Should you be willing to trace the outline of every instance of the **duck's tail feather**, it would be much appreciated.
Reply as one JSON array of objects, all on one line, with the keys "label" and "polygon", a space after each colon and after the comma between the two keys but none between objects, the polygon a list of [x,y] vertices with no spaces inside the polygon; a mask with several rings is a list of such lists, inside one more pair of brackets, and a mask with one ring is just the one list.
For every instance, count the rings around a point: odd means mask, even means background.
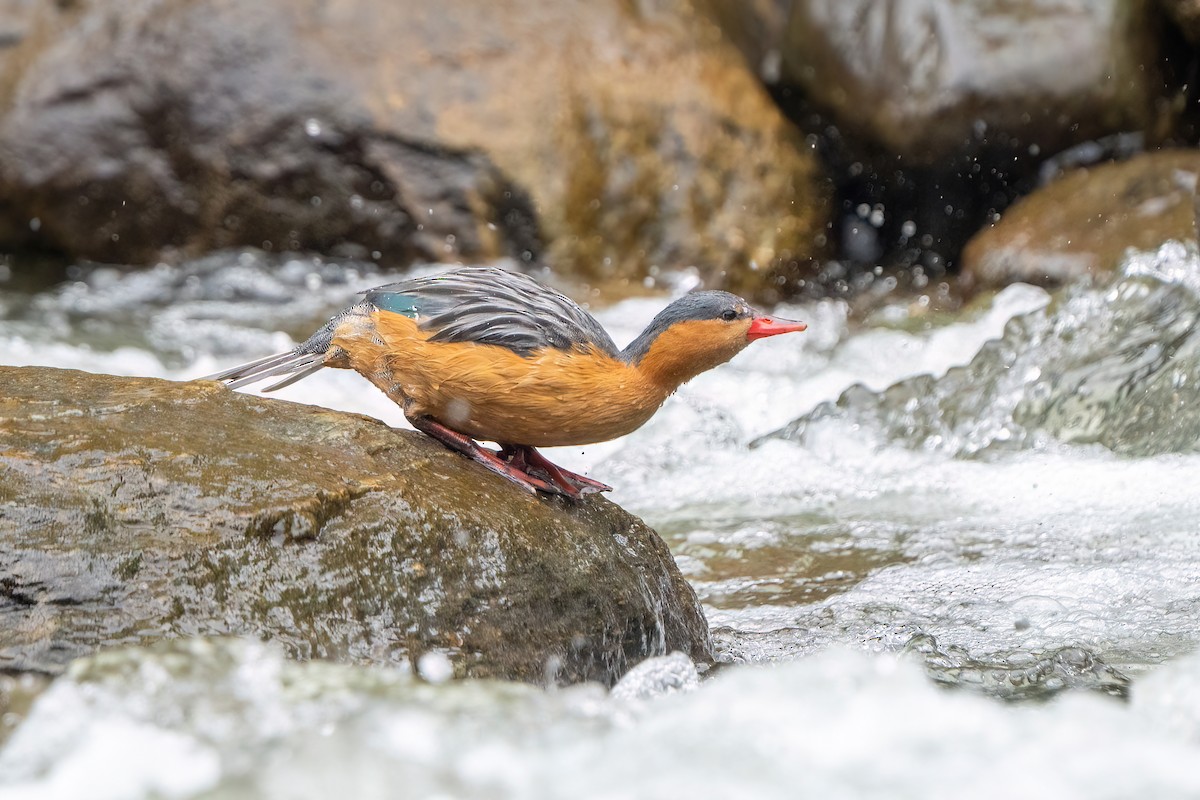
[{"label": "duck's tail feather", "polygon": [[286,375],[285,379],[264,388],[264,391],[273,391],[293,383],[321,369],[324,365],[325,353],[307,353],[298,348],[295,350],[277,354],[236,366],[224,371],[201,378],[201,380],[213,380],[220,381],[235,389],[259,382],[275,376]]},{"label": "duck's tail feather", "polygon": [[274,391],[290,385],[310,375],[327,366],[344,366],[335,359],[330,363],[330,352],[345,352],[333,346],[334,333],[343,322],[359,317],[365,318],[370,310],[367,306],[360,304],[343,311],[335,316],[305,342],[290,351],[272,355],[236,366],[201,379],[220,381],[235,389],[278,376],[286,377],[264,388],[264,392]]}]

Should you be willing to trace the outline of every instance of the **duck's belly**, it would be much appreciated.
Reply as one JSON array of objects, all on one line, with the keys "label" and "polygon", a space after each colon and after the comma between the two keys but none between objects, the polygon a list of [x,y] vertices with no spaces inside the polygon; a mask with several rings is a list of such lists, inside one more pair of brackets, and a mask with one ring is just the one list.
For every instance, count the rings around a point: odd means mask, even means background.
[{"label": "duck's belly", "polygon": [[525,358],[495,345],[426,344],[420,358],[402,364],[393,356],[390,371],[417,413],[423,412],[452,429],[477,439],[537,446],[577,445],[609,440],[627,434],[644,424],[661,404],[663,398],[654,396],[631,368],[606,356],[549,350]]},{"label": "duck's belly", "polygon": [[431,342],[406,318],[377,325],[371,341],[334,341],[350,352],[350,365],[380,387],[411,416],[427,415],[454,430],[477,439],[535,446],[579,445],[609,440],[633,431],[649,419],[668,395],[646,382],[635,369],[603,353],[548,349],[526,357],[496,345]]},{"label": "duck's belly", "polygon": [[646,422],[655,409],[611,404],[600,406],[594,399],[586,405],[559,395],[518,391],[506,396],[474,395],[468,390],[444,384],[442,389],[429,404],[430,415],[450,428],[475,438],[510,444],[523,444],[542,447],[547,446],[580,445],[610,440],[631,432]]}]

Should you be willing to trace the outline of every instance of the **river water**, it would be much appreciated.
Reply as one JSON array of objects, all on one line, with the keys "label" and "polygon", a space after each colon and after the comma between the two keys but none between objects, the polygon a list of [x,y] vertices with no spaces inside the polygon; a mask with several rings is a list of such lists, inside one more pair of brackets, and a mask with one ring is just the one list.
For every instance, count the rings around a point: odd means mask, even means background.
[{"label": "river water", "polygon": [[[403,672],[285,661],[267,645],[234,641],[182,642],[102,655],[80,662],[41,696],[0,753],[0,798],[323,798],[338,793],[354,798],[1005,797],[1200,797],[1200,656],[1190,655],[1200,637],[1200,265],[1194,252],[1174,244],[1132,257],[1114,279],[1055,293],[1020,285],[948,318],[907,297],[857,320],[836,300],[777,310],[810,323],[809,332],[757,342],[731,363],[685,386],[646,427],[621,441],[549,453],[552,458],[618,487],[611,497],[661,532],[705,605],[722,666],[702,679],[682,656],[647,662],[609,693],[593,685],[556,690],[489,682],[442,683],[439,664],[421,664],[422,681]],[[107,268],[76,271],[70,283],[30,298],[7,291],[0,300],[0,361],[184,379],[289,346],[358,291],[394,278],[295,258],[279,266],[245,252],[129,274]],[[279,393],[280,397],[365,413],[402,426],[400,411],[353,374],[329,370]],[[596,312],[619,343],[632,339],[664,301],[634,298]]]}]

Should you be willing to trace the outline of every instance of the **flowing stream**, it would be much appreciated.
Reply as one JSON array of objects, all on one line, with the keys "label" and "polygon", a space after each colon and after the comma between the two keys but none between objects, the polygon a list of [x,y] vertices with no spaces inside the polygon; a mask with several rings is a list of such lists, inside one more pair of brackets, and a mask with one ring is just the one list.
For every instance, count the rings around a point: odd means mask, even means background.
[{"label": "flowing stream", "polygon": [[[267,645],[234,641],[178,642],[86,658],[43,693],[0,751],[0,797],[390,798],[991,797],[1200,797],[1200,657],[1189,655],[1200,638],[1200,266],[1195,251],[1170,243],[1157,252],[1132,255],[1112,280],[1049,293],[1019,284],[946,320],[909,298],[854,322],[839,301],[777,309],[809,323],[809,332],[765,340],[683,388],[645,428],[617,442],[549,452],[552,458],[618,487],[611,497],[661,532],[705,605],[723,666],[701,679],[680,655],[646,662],[610,693],[590,685],[556,691],[492,682],[442,682],[438,665],[419,665],[425,681],[397,671],[286,661]],[[396,278],[302,259],[271,263],[245,252],[129,274],[109,268],[77,269],[68,284],[34,295],[0,294],[0,361],[186,379],[288,347],[360,290]],[[399,410],[354,374],[327,369],[278,396],[363,413],[403,426]],[[664,300],[631,299],[596,312],[620,344],[632,339]]]}]

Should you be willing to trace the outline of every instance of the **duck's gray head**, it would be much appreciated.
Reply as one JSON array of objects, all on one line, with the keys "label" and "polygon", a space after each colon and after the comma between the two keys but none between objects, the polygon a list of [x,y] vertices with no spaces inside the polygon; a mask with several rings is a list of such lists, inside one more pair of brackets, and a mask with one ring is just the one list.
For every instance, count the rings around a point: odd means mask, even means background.
[{"label": "duck's gray head", "polygon": [[693,377],[731,359],[755,339],[805,329],[804,323],[761,315],[740,297],[721,291],[700,291],[683,296],[666,307],[637,339],[622,352],[621,357],[653,384],[668,393]]},{"label": "duck's gray head", "polygon": [[708,290],[689,293],[675,300],[663,309],[646,328],[621,354],[626,363],[636,364],[643,358],[662,333],[676,324],[691,321],[721,321],[729,323],[753,319],[757,313],[744,299],[724,291]]}]

